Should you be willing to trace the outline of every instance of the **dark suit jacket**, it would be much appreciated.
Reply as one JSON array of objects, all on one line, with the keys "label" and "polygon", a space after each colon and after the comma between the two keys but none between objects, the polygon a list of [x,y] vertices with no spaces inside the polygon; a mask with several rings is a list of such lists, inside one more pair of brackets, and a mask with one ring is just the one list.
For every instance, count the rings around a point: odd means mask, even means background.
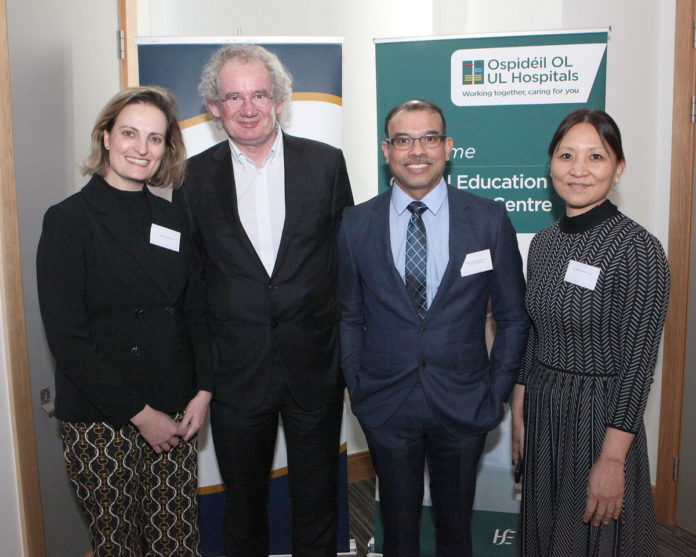
[{"label": "dark suit jacket", "polygon": [[225,141],[190,159],[184,186],[173,197],[184,209],[201,256],[207,290],[215,357],[215,399],[240,411],[254,408],[263,401],[274,361],[281,365],[291,392],[301,406],[308,409],[323,406],[341,386],[338,357],[338,308],[336,298],[336,262],[335,241],[343,209],[353,203],[342,151],[321,143],[284,135],[285,195],[285,221],[275,267],[270,278],[247,235],[239,218],[229,142]]},{"label": "dark suit jacket", "polygon": [[[354,412],[363,423],[371,427],[378,427],[393,414],[417,382],[421,382],[428,402],[441,423],[453,434],[463,437],[488,431],[496,426],[503,417],[503,403],[507,400],[518,372],[529,325],[524,306],[525,283],[515,233],[503,205],[448,187],[450,228],[449,233],[449,260],[435,298],[424,319],[420,320],[394,264],[389,237],[389,210],[391,190],[345,212],[339,238],[339,298],[342,312],[341,323],[342,365]],[[459,272],[467,253],[490,249],[493,270],[462,277]],[[497,326],[495,342],[489,359],[484,336],[487,306],[490,297]]]},{"label": "dark suit jacket", "polygon": [[[132,228],[122,211],[118,211],[108,184],[95,175],[83,189],[47,211],[37,253],[37,267],[39,302],[49,345],[56,362],[56,417],[72,421],[105,421],[118,426],[126,422],[148,404],[158,410],[170,413],[182,411],[193,395],[200,389],[212,391],[212,374],[210,340],[205,315],[205,299],[194,250],[186,230],[186,221],[178,207],[146,191],[151,217],[138,228]],[[149,243],[151,222],[181,232],[180,249],[178,253]]]}]

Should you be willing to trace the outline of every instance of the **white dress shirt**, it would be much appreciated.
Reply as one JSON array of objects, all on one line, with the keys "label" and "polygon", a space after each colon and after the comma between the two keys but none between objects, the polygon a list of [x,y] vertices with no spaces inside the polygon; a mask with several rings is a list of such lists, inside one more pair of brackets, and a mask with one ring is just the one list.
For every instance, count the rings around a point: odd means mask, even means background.
[{"label": "white dress shirt", "polygon": [[230,140],[231,154],[236,190],[238,212],[244,229],[269,276],[272,274],[281,239],[285,216],[284,171],[284,160],[282,134],[280,128],[276,126],[277,136],[271,149],[259,168]]}]

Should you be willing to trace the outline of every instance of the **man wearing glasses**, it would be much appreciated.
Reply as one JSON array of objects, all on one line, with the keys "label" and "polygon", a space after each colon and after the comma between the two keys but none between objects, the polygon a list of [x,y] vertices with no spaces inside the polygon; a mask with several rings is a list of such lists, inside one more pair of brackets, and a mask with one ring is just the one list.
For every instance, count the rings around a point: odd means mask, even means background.
[{"label": "man wearing glasses", "polygon": [[335,239],[344,207],[354,204],[342,152],[325,144],[286,135],[280,127],[288,121],[291,98],[291,78],[275,54],[255,45],[230,45],[217,50],[204,69],[199,89],[213,119],[226,131],[229,139],[190,159],[187,177],[174,199],[184,208],[200,255],[208,296],[209,319],[214,343],[215,394],[211,407],[211,421],[218,466],[227,488],[224,533],[227,556],[266,557],[269,553],[268,501],[269,483],[279,415],[285,432],[292,508],[293,555],[307,557],[336,556],[337,472],[343,385],[339,370]]},{"label": "man wearing glasses", "polygon": [[[380,501],[384,522],[384,557],[417,557],[420,553],[419,537],[425,460],[429,468],[438,557],[471,556],[472,548],[470,525],[478,463],[488,431],[499,425],[520,365],[529,326],[524,307],[525,286],[515,232],[503,205],[447,186],[442,176],[454,142],[446,135],[444,115],[434,103],[414,99],[393,108],[386,117],[382,149],[394,180],[390,190],[345,212],[339,235],[339,300],[341,308],[341,341],[342,367],[354,411],[362,425],[379,480]],[[489,359],[484,336],[489,298],[498,329]]]}]

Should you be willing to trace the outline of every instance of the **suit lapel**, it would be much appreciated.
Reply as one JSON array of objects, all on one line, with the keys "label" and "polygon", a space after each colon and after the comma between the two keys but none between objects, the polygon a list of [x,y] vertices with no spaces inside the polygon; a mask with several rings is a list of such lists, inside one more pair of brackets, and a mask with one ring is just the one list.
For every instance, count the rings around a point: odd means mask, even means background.
[{"label": "suit lapel", "polygon": [[447,190],[449,210],[449,253],[448,262],[440,283],[438,290],[426,316],[437,310],[438,306],[444,302],[440,301],[447,296],[459,276],[461,266],[469,249],[472,232],[470,219],[468,213],[469,209],[467,199],[448,186]]},{"label": "suit lapel", "polygon": [[[184,232],[181,228],[181,223],[175,222],[172,211],[167,211],[163,205],[159,203],[154,194],[148,192],[152,219],[152,223],[174,230],[181,233],[179,245],[179,252],[150,244],[148,252],[151,259],[148,265],[151,269],[150,276],[169,296],[171,300],[175,301],[186,284],[188,267],[176,260],[182,258],[181,251],[187,248],[182,243],[184,239]],[[150,223],[147,227],[148,239],[150,232]]]},{"label": "suit lapel", "polygon": [[372,221],[374,227],[379,228],[375,232],[375,237],[380,238],[378,245],[382,246],[383,254],[378,254],[381,256],[380,260],[388,261],[388,266],[391,272],[392,280],[399,284],[410,303],[410,300],[404,282],[401,277],[395,263],[391,244],[390,223],[391,201],[391,194],[394,186],[390,186],[388,192],[383,195],[383,200],[375,206],[376,215]]},{"label": "suit lapel", "polygon": [[218,145],[219,148],[213,153],[213,157],[216,163],[213,169],[214,173],[211,180],[214,185],[218,200],[230,227],[234,229],[239,228],[243,229],[239,220],[237,204],[236,190],[230,150],[229,141],[226,140]]},{"label": "suit lapel", "polygon": [[391,244],[390,226],[391,196],[393,185],[389,190],[381,195],[378,199],[373,208],[374,213],[370,221],[370,235],[367,237],[376,239],[374,243],[376,251],[374,261],[385,261],[387,264],[385,268],[389,274],[389,281],[394,284],[392,291],[402,298],[402,305],[409,308],[409,312],[415,321],[420,319],[408,293],[404,281],[396,267]]},{"label": "suit lapel", "polygon": [[212,178],[218,200],[228,223],[246,252],[249,258],[262,273],[267,274],[266,270],[247,234],[240,220],[237,202],[236,188],[229,141],[225,140],[213,154],[215,161],[215,174]]},{"label": "suit lapel", "polygon": [[283,150],[285,185],[284,189],[285,203],[285,216],[281,239],[272,275],[275,275],[286,256],[295,231],[297,220],[302,218],[303,214],[304,202],[312,189],[311,176],[307,171],[306,166],[308,162],[302,155],[302,146],[290,136],[283,134]]}]

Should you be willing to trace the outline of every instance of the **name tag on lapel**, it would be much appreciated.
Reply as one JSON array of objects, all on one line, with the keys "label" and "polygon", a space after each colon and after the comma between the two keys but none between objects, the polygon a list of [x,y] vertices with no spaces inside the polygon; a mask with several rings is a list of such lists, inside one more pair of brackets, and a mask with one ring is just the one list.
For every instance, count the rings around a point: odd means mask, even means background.
[{"label": "name tag on lapel", "polygon": [[177,231],[152,223],[150,234],[150,243],[169,250],[179,252],[181,233]]},{"label": "name tag on lapel", "polygon": [[600,268],[585,264],[574,260],[569,260],[568,267],[564,279],[565,281],[582,287],[594,291],[601,270]]},{"label": "name tag on lapel", "polygon": [[486,249],[480,251],[469,253],[466,256],[460,271],[462,277],[468,276],[479,273],[492,270],[493,268],[490,250]]}]

